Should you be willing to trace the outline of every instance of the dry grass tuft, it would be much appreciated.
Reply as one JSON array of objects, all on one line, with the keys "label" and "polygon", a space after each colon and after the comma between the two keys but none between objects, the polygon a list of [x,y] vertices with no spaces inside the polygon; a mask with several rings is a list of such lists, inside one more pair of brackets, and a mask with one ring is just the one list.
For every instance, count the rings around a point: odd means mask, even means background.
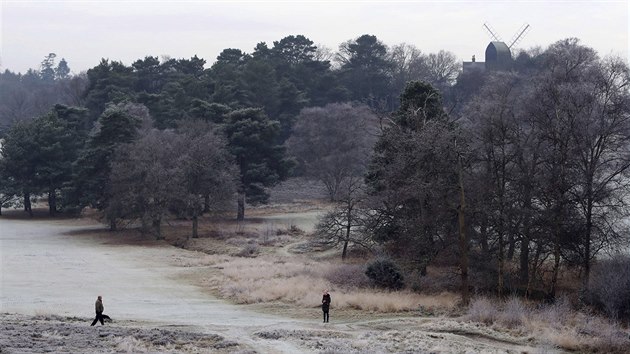
[{"label": "dry grass tuft", "polygon": [[422,310],[426,312],[436,312],[449,311],[455,308],[458,298],[455,294],[449,293],[444,293],[440,295],[423,295],[406,291],[391,292],[385,291],[355,290],[356,291],[343,292],[336,294],[335,301],[335,307],[356,309],[366,311],[392,313]]},{"label": "dry grass tuft", "polygon": [[465,317],[467,320],[477,322],[483,323],[489,325],[493,324],[498,318],[499,312],[496,306],[489,298],[485,297],[476,297],[471,303],[469,307],[467,315]]},{"label": "dry grass tuft", "polygon": [[499,312],[498,321],[501,325],[511,329],[521,326],[525,321],[527,317],[530,313],[529,310],[519,297],[510,297],[505,303],[503,307],[503,311]]},{"label": "dry grass tuft", "polygon": [[398,292],[391,292],[361,288],[350,284],[356,280],[348,279],[348,284],[341,285],[335,284],[341,278],[335,277],[335,283],[329,280],[330,274],[341,269],[358,277],[356,267],[339,264],[334,265],[294,259],[281,259],[274,257],[261,256],[257,258],[240,258],[230,257],[223,262],[218,262],[214,265],[220,269],[222,278],[215,282],[220,285],[219,293],[237,303],[248,304],[280,301],[278,302],[292,303],[301,307],[312,308],[320,306],[322,290],[329,289],[333,297],[332,309],[350,309],[386,313],[390,313],[421,310],[435,312],[451,311],[456,305],[459,296],[449,293],[428,296],[406,291]]},{"label": "dry grass tuft", "polygon": [[537,340],[542,346],[550,346],[567,350],[584,352],[625,353],[630,345],[630,339],[628,333],[617,324],[598,316],[573,310],[566,298],[561,298],[553,304],[542,306],[536,309],[524,303],[521,299],[513,297],[504,302],[494,302],[490,299],[485,297],[479,297],[473,300],[464,319],[491,325],[496,329],[515,330],[526,333]]}]

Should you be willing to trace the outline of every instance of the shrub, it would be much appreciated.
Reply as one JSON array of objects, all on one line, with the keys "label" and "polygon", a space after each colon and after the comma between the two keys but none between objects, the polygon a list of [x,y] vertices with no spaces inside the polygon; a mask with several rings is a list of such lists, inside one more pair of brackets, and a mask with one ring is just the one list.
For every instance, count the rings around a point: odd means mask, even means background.
[{"label": "shrub", "polygon": [[602,310],[609,316],[613,318],[626,318],[630,317],[630,258],[622,256],[603,261],[593,267],[588,285],[584,292],[584,298],[586,302]]},{"label": "shrub", "polygon": [[390,260],[384,259],[378,259],[369,264],[365,273],[375,286],[388,289],[398,290],[404,287],[404,282],[402,274],[396,264]]}]

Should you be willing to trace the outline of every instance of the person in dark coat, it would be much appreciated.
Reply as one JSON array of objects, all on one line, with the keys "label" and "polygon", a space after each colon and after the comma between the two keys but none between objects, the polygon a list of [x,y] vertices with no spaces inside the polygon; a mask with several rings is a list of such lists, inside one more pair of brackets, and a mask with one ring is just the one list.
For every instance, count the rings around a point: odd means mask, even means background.
[{"label": "person in dark coat", "polygon": [[325,290],[323,295],[322,302],[322,306],[324,323],[330,322],[329,321],[329,310],[331,302],[331,297],[327,290]]},{"label": "person in dark coat", "polygon": [[104,318],[108,318],[109,320],[109,316],[105,315],[103,315],[104,308],[102,300],[102,296],[99,295],[95,303],[95,308],[96,316],[92,323],[91,322],[91,326],[93,326],[98,322],[96,321],[100,321],[101,325],[104,325]]}]

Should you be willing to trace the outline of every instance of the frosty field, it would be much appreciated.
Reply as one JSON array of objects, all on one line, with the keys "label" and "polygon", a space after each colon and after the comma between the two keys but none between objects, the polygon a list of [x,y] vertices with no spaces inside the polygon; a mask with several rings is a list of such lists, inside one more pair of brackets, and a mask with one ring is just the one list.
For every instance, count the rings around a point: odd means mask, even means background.
[{"label": "frosty field", "polygon": [[[533,339],[512,337],[472,323],[463,323],[447,317],[432,316],[372,314],[368,311],[359,316],[336,316],[333,307],[330,324],[320,323],[320,311],[317,307],[294,309],[295,304],[276,304],[276,308],[265,308],[264,304],[238,305],[217,298],[204,286],[200,276],[209,266],[201,262],[195,265],[192,260],[203,258],[202,254],[141,237],[108,233],[99,225],[87,219],[43,220],[25,220],[3,217],[0,221],[1,274],[0,301],[0,349],[1,353],[77,352],[88,351],[92,352],[245,353],[376,353],[415,352],[455,353],[556,352],[550,348],[530,343]],[[94,300],[102,294],[106,313],[113,318],[115,322],[89,327],[94,315]],[[319,284],[312,284],[314,297],[319,296]],[[188,266],[182,267],[182,260],[186,260]]]}]

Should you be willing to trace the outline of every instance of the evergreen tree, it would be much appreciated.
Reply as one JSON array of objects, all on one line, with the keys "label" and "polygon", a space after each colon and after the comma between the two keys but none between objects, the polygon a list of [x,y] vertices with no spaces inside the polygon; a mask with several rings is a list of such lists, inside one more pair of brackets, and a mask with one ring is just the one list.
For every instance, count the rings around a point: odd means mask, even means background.
[{"label": "evergreen tree", "polygon": [[391,70],[392,63],[389,59],[386,46],[375,36],[366,34],[342,44],[337,55],[337,60],[341,65],[339,72],[340,80],[352,94],[352,99],[368,105],[373,108],[382,108],[383,104],[387,104],[390,97],[388,97],[389,89],[389,74]]},{"label": "evergreen tree", "polygon": [[245,200],[252,203],[266,203],[269,196],[265,188],[276,184],[287,177],[291,164],[285,157],[285,148],[277,144],[277,138],[280,131],[280,126],[278,122],[268,118],[262,109],[248,108],[234,111],[229,114],[225,128],[231,153],[234,155],[240,171],[239,202],[237,219],[242,220],[244,216]]},{"label": "evergreen tree", "polygon": [[44,82],[51,83],[55,80],[56,75],[55,74],[55,67],[54,67],[56,55],[55,53],[49,53],[42,62],[40,67],[40,71],[39,73],[41,78]]},{"label": "evergreen tree", "polygon": [[63,57],[55,69],[55,79],[58,80],[62,80],[66,79],[70,77],[70,69],[67,62]]},{"label": "evergreen tree", "polygon": [[[150,119],[146,107],[140,105],[128,103],[123,103],[115,105],[110,105],[99,118],[95,127],[88,137],[85,147],[81,152],[75,165],[75,173],[73,186],[76,203],[79,207],[90,206],[104,211],[108,206],[111,195],[109,180],[111,165],[115,150],[123,144],[132,142],[137,136],[139,128]],[[111,227],[115,228],[118,215],[107,215]]]},{"label": "evergreen tree", "polygon": [[437,252],[448,244],[449,236],[456,234],[456,211],[458,200],[457,148],[454,144],[458,139],[457,132],[444,114],[439,93],[428,84],[417,82],[410,82],[401,96],[400,108],[393,116],[392,124],[386,128],[375,147],[373,160],[368,173],[367,181],[375,200],[376,221],[372,228],[375,238],[387,246],[392,253],[403,259],[422,274],[426,274],[426,268]]}]

